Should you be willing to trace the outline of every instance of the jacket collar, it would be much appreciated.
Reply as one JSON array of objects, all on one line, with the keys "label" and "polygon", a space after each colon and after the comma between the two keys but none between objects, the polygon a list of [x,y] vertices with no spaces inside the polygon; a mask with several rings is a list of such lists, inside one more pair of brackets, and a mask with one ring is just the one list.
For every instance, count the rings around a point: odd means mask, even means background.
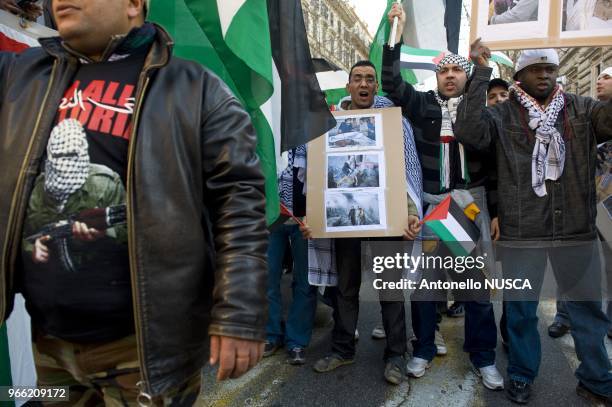
[{"label": "jacket collar", "polygon": [[[169,62],[174,44],[169,34],[160,25],[153,23],[147,23],[154,27],[156,34],[144,64],[143,70],[164,66]],[[42,49],[46,51],[49,55],[57,59],[84,59],[91,62],[91,60],[74,50],[69,46],[58,36],[38,39]],[[127,35],[119,35],[112,38],[104,54],[107,57],[123,43]]]}]

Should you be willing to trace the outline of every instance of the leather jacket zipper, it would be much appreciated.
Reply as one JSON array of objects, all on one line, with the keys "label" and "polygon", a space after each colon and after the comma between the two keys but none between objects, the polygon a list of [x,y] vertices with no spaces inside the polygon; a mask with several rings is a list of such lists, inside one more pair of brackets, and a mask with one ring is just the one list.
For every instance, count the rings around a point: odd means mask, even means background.
[{"label": "leather jacket zipper", "polygon": [[140,296],[137,278],[137,262],[135,258],[135,242],[136,230],[133,214],[133,188],[134,166],[135,150],[139,118],[142,107],[144,97],[150,81],[150,78],[148,74],[150,70],[164,66],[165,63],[152,64],[144,67],[139,79],[136,98],[136,105],[133,118],[133,127],[128,150],[128,164],[126,182],[126,203],[127,219],[128,241],[128,252],[134,313],[135,331],[140,370],[141,372],[141,380],[138,384],[139,391],[138,400],[139,405],[144,406],[150,405],[152,399],[148,374],[144,361],[144,343],[142,331]]},{"label": "leather jacket zipper", "polygon": [[[142,329],[141,325],[140,298],[139,288],[137,278],[137,264],[134,253],[135,247],[135,226],[133,214],[133,173],[137,128],[144,95],[149,83],[149,78],[146,71],[142,72],[145,77],[143,86],[141,87],[137,96],[137,103],[133,118],[133,127],[128,152],[127,185],[126,201],[127,219],[128,241],[128,250],[134,314],[136,340],[142,381],[139,382],[139,394],[138,399],[150,400],[151,396],[147,392],[149,389],[148,373],[144,361],[144,355]],[[142,84],[142,77],[140,81]]]},{"label": "leather jacket zipper", "polygon": [[[22,163],[15,191],[12,200],[10,208],[4,246],[2,250],[2,266],[9,277],[12,272],[10,261],[12,254],[8,252],[12,248],[13,253],[16,249],[13,240],[20,237],[14,237],[14,231],[16,224],[16,212],[22,204],[23,196],[22,198],[27,169],[30,162],[34,140],[39,128],[41,119],[47,103],[48,98],[55,80],[55,77],[58,61],[55,59],[52,69],[48,86],[40,109],[38,114],[32,135],[29,142],[25,157]],[[9,287],[7,287],[8,283],[12,278],[5,278],[5,282],[0,283],[1,289],[0,296],[3,300],[0,301],[0,321],[4,320],[6,309],[6,300]]]}]

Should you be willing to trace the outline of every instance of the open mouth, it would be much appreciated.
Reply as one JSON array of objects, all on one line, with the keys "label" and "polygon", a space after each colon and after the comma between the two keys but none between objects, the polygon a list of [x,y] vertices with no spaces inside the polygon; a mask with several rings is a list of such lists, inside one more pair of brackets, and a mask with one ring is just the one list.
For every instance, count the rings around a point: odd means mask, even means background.
[{"label": "open mouth", "polygon": [[364,91],[360,91],[362,92],[359,92],[359,96],[365,98],[369,96],[369,92]]}]

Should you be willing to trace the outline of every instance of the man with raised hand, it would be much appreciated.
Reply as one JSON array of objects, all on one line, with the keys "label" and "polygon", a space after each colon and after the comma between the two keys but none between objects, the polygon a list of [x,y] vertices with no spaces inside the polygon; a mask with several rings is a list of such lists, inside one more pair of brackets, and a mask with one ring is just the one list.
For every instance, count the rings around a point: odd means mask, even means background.
[{"label": "man with raised hand", "polygon": [[[416,144],[423,171],[424,203],[426,211],[430,211],[450,194],[464,208],[476,203],[481,212],[474,218],[482,239],[482,246],[488,253],[488,259],[492,258],[490,235],[490,220],[487,210],[485,186],[487,179],[486,157],[466,150],[454,137],[454,125],[457,109],[461,102],[470,70],[470,63],[460,55],[448,54],[437,66],[437,87],[434,91],[420,92],[401,78],[400,69],[401,38],[406,19],[405,13],[400,4],[394,4],[388,15],[390,23],[397,16],[399,20],[396,36],[398,42],[392,51],[386,44],[384,49],[382,75],[383,89],[395,104],[402,107],[403,113],[413,124]],[[503,389],[503,379],[495,366],[496,328],[492,303],[479,297],[479,301],[465,301],[465,339],[464,350],[470,354],[470,359],[475,371],[481,377],[485,387],[494,390]],[[413,356],[407,365],[408,374],[414,377],[422,377],[436,354],[435,334],[436,330],[436,305],[432,293],[417,290],[411,302],[414,332],[417,338],[413,342]],[[424,270],[424,278],[429,278],[434,271],[440,278],[445,278],[444,271],[452,274],[453,270]],[[424,239],[434,234],[424,227]]]},{"label": "man with raised hand", "polygon": [[599,245],[595,223],[595,188],[596,144],[612,139],[612,102],[601,102],[563,92],[556,83],[560,60],[554,49],[524,50],[518,60],[510,100],[487,109],[485,97],[491,71],[488,65],[489,50],[479,42],[472,46],[472,58],[477,64],[464,105],[459,108],[456,130],[457,138],[471,148],[496,154],[498,181],[501,261],[505,278],[529,280],[532,288],[529,292],[514,290],[505,292],[509,350],[507,397],[514,402],[526,403],[530,397],[531,385],[537,376],[541,357],[540,339],[537,324],[538,297],[549,258],[561,293],[569,299],[565,302],[578,358],[581,363],[576,371],[578,395],[599,403],[612,404],[612,379],[611,368],[604,342],[610,321],[601,310]]}]

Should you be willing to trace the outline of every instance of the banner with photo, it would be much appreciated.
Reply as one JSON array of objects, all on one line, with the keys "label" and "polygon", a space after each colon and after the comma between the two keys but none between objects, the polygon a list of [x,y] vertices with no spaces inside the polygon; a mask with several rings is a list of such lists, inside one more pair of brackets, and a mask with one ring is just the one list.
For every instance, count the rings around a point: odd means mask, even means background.
[{"label": "banner with photo", "polygon": [[472,41],[479,37],[493,50],[595,46],[612,46],[612,0],[473,0],[472,7],[471,32],[470,37]]},{"label": "banner with photo", "polygon": [[337,125],[321,137],[308,144],[307,205],[307,219],[315,237],[364,237],[401,236],[407,220],[407,204],[406,181],[403,149],[395,147],[404,143],[400,108],[386,109],[340,111],[334,112]]}]

